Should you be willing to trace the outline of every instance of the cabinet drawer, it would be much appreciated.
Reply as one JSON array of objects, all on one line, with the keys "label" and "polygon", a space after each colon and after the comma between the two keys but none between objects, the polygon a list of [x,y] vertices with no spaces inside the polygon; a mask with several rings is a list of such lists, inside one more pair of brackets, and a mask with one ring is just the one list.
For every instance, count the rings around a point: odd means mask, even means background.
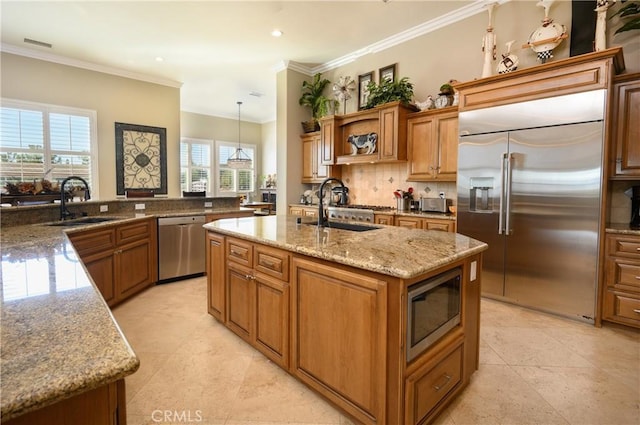
[{"label": "cabinet drawer", "polygon": [[[116,240],[118,245],[148,238],[152,235],[152,220],[144,220],[144,221],[121,225],[116,228]],[[155,225],[155,219],[153,224]]]},{"label": "cabinet drawer", "polygon": [[289,255],[285,252],[275,249],[269,248],[264,246],[256,245],[254,258],[255,262],[254,267],[255,270],[277,278],[288,283],[289,279]]},{"label": "cabinet drawer", "polygon": [[252,245],[239,239],[227,238],[227,256],[229,260],[239,263],[248,267],[253,267],[253,254]]},{"label": "cabinet drawer", "polygon": [[636,258],[640,259],[640,237],[628,236],[615,236],[609,235],[607,238],[607,254],[611,256],[621,256],[631,258]]},{"label": "cabinet drawer", "polygon": [[628,290],[636,291],[640,292],[640,261],[636,264],[617,260],[614,267],[615,273],[615,277],[614,284],[617,286],[621,286]]},{"label": "cabinet drawer", "polygon": [[453,221],[435,220],[425,220],[424,223],[424,229],[431,230],[438,230],[447,232],[452,231]]},{"label": "cabinet drawer", "polygon": [[449,354],[432,367],[428,364],[425,368],[420,369],[410,376],[407,380],[406,385],[407,389],[406,406],[407,423],[412,424],[416,424],[422,421],[447,394],[461,382],[463,351],[463,346],[461,343]]},{"label": "cabinet drawer", "polygon": [[114,249],[116,245],[115,229],[113,228],[102,230],[91,230],[75,234],[70,234],[69,237],[74,247],[81,258],[85,257],[87,255]]},{"label": "cabinet drawer", "polygon": [[604,319],[633,326],[640,328],[640,297],[636,298],[627,294],[608,290],[605,296]]}]

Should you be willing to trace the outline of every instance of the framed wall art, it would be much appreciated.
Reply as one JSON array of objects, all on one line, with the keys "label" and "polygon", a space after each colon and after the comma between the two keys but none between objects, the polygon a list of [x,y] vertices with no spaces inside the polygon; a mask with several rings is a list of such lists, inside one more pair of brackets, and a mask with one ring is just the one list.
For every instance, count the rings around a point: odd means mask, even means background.
[{"label": "framed wall art", "polygon": [[381,82],[386,79],[390,80],[391,81],[395,81],[396,64],[393,64],[379,69],[379,82]]},{"label": "framed wall art", "polygon": [[358,80],[358,110],[362,110],[368,102],[369,92],[367,88],[368,84],[373,80],[373,71],[365,74],[359,75]]},{"label": "framed wall art", "polygon": [[167,194],[166,139],[166,128],[122,123],[115,122],[116,151],[116,175],[117,195],[125,195],[127,191],[151,191],[155,194]]}]

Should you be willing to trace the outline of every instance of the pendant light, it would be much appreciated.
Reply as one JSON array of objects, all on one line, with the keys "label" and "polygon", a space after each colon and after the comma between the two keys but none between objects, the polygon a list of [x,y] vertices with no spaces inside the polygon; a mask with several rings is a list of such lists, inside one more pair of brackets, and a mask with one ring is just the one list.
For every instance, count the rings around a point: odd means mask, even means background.
[{"label": "pendant light", "polygon": [[246,152],[243,151],[240,145],[241,138],[240,133],[241,122],[240,117],[240,110],[242,103],[241,101],[238,101],[238,147],[235,151],[227,160],[227,166],[231,168],[238,169],[248,169],[252,167],[252,161]]}]

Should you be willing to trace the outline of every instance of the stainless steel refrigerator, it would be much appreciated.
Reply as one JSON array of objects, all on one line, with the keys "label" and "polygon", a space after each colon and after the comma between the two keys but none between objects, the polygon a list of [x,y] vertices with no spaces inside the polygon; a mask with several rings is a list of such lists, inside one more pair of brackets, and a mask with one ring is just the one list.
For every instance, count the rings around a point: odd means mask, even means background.
[{"label": "stainless steel refrigerator", "polygon": [[486,242],[490,246],[484,256],[482,289],[483,295],[593,323],[594,319],[598,276],[598,243],[601,212],[605,89],[463,112],[459,116],[459,157],[457,182],[458,204],[458,232]]}]

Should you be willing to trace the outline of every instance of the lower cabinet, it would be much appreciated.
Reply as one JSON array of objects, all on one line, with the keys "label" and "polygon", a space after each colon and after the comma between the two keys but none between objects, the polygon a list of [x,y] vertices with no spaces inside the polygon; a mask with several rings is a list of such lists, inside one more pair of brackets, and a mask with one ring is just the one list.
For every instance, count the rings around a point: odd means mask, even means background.
[{"label": "lower cabinet", "polygon": [[455,232],[455,221],[446,219],[428,218],[419,217],[401,216],[400,215],[395,217],[395,226],[404,227],[414,229],[437,230],[448,232]]},{"label": "lower cabinet", "polygon": [[70,239],[93,280],[109,306],[113,306],[151,285],[157,281],[157,229],[155,219],[150,218],[139,221],[92,230],[87,230],[69,234]]},{"label": "lower cabinet", "polygon": [[208,312],[217,319],[224,322],[226,312],[225,285],[225,272],[224,267],[220,267],[226,262],[225,249],[225,238],[207,231],[206,260],[206,270],[208,278],[207,292],[208,304]]},{"label": "lower cabinet", "polygon": [[70,424],[113,425],[126,425],[125,381],[123,379],[97,388],[23,415],[11,420],[1,422],[7,425],[37,425]]},{"label": "lower cabinet", "polygon": [[603,298],[603,319],[609,321],[640,328],[640,237],[632,235],[617,235],[607,234],[605,250],[605,284]]},{"label": "lower cabinet", "polygon": [[405,424],[418,424],[430,414],[445,397],[449,393],[461,384],[463,367],[463,338],[461,334],[452,344],[418,369],[405,380]]},{"label": "lower cabinet", "polygon": [[308,217],[318,217],[318,206],[289,206],[289,214],[294,215]]},{"label": "lower cabinet", "polygon": [[385,415],[386,367],[386,318],[387,282],[303,259],[293,258],[292,340],[292,373],[302,381],[326,397],[363,423],[385,423]]},{"label": "lower cabinet", "polygon": [[[228,238],[226,242],[227,252],[225,287],[226,291],[226,312],[224,321],[227,327],[256,348],[277,364],[286,369],[289,365],[289,301],[289,255],[285,252],[269,247],[250,244],[244,241]],[[210,286],[217,287],[210,278]]]}]

